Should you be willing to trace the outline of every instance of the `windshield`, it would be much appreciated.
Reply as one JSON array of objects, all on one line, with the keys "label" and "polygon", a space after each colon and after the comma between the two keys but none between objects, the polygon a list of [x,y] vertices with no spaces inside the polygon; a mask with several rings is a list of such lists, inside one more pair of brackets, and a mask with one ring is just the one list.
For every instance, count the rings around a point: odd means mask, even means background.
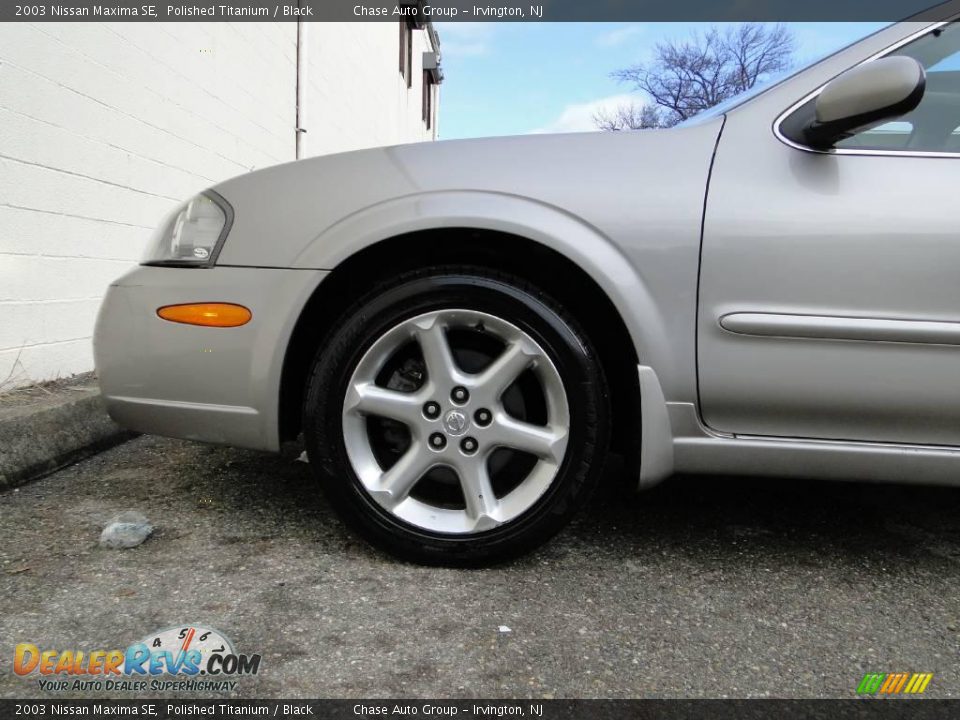
[{"label": "windshield", "polygon": [[861,41],[867,37],[885,28],[881,27],[872,33],[867,34],[851,43],[819,53],[812,59],[800,65],[769,76],[759,81],[750,88],[741,93],[722,102],[680,123],[678,127],[693,125],[716,117],[724,114],[771,88],[802,72],[825,59],[836,54]]}]

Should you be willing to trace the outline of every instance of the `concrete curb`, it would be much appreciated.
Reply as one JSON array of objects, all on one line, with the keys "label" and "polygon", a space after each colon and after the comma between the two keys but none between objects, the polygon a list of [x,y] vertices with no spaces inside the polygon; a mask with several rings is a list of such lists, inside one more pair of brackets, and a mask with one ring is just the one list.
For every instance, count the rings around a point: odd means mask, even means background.
[{"label": "concrete curb", "polygon": [[65,385],[64,381],[35,389],[22,389],[0,396],[0,490],[13,488],[134,437],[137,434],[121,429],[107,414],[95,380],[88,376]]}]

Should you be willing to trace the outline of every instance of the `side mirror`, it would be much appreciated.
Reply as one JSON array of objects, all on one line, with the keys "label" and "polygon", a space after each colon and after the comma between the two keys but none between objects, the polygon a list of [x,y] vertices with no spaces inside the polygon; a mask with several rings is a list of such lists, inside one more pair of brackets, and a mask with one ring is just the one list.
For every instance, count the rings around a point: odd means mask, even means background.
[{"label": "side mirror", "polygon": [[829,149],[841,140],[912,111],[918,106],[924,94],[926,83],[926,74],[922,65],[915,59],[903,56],[878,59],[856,67],[842,74],[827,84],[815,102],[815,118],[808,122],[802,131],[805,142],[817,149]]}]

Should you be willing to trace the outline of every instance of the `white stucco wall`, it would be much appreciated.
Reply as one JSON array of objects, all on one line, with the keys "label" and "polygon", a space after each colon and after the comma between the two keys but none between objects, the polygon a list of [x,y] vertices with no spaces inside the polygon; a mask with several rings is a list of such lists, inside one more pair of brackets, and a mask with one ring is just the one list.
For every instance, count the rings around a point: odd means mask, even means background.
[{"label": "white stucco wall", "polygon": [[[91,336],[98,305],[109,282],[137,262],[153,227],[171,205],[227,177],[296,158],[296,23],[280,23],[84,23],[0,24],[0,390],[93,369]],[[309,27],[306,155],[431,138],[420,118],[420,54],[428,42],[424,31],[415,32],[414,83],[409,93],[398,77],[398,31],[395,23],[367,23],[338,27],[316,23]]]}]

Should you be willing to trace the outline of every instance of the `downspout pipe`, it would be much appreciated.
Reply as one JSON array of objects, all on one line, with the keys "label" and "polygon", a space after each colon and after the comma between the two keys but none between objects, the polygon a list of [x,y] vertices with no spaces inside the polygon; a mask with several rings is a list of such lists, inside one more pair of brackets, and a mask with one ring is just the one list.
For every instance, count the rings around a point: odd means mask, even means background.
[{"label": "downspout pipe", "polygon": [[[296,142],[295,153],[295,159],[300,159],[306,155],[306,140],[304,136],[306,132],[306,103],[308,60],[308,23],[297,19],[296,52],[296,108],[295,131]],[[304,0],[298,0],[298,7],[302,7]]]}]

